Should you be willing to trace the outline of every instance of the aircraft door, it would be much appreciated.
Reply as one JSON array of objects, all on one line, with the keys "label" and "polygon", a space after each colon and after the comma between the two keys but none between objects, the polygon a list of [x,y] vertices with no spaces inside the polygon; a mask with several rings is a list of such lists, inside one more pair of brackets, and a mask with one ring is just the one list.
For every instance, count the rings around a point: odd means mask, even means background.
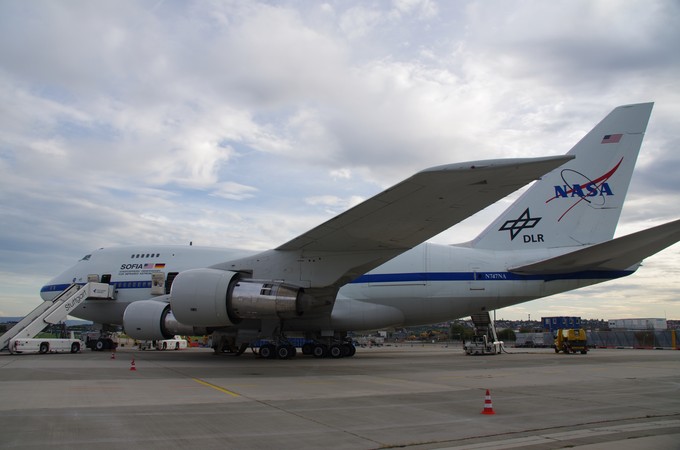
[{"label": "aircraft door", "polygon": [[472,278],[469,282],[469,291],[485,291],[486,287],[486,281],[483,280],[480,271],[480,267],[476,266],[470,266],[470,270]]},{"label": "aircraft door", "polygon": [[170,294],[172,284],[175,278],[178,274],[180,272],[169,272],[165,280],[165,294]]},{"label": "aircraft door", "polygon": [[166,290],[165,285],[165,276],[164,272],[160,271],[158,272],[154,272],[151,276],[152,280],[151,285],[151,295],[164,295]]}]

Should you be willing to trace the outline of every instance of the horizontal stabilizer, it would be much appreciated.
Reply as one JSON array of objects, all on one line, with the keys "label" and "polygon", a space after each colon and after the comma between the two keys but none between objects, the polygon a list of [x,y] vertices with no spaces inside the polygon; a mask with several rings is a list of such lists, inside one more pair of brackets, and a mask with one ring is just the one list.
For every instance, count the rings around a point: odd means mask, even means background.
[{"label": "horizontal stabilizer", "polygon": [[625,270],[639,263],[645,258],[654,254],[680,241],[680,219],[668,223],[598,244],[539,262],[519,267],[509,269],[511,272],[524,275],[555,274],[595,270],[599,271],[614,270]]}]

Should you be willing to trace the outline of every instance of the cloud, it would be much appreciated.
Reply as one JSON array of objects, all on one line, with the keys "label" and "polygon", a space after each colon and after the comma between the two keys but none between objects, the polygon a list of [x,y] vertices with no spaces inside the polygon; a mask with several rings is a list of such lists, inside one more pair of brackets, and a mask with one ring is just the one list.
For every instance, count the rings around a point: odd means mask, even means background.
[{"label": "cloud", "polygon": [[[619,231],[630,232],[677,217],[676,132],[680,108],[678,4],[661,1],[462,2],[440,3],[424,0],[399,0],[391,2],[330,2],[301,5],[297,2],[127,2],[122,5],[9,1],[0,3],[0,218],[1,280],[7,291],[37,292],[42,279],[93,248],[119,244],[188,242],[254,249],[273,248],[428,165],[489,158],[563,154],[615,105],[657,100]],[[435,242],[452,243],[470,239],[505,207],[507,199],[435,238]],[[36,273],[32,286],[12,284],[12,274]],[[672,297],[673,283],[659,286],[658,305]],[[672,265],[678,251],[671,250],[658,257]],[[598,291],[583,290],[574,295],[584,299]],[[641,285],[624,287],[640,294]],[[637,309],[631,298],[624,305]]]}]

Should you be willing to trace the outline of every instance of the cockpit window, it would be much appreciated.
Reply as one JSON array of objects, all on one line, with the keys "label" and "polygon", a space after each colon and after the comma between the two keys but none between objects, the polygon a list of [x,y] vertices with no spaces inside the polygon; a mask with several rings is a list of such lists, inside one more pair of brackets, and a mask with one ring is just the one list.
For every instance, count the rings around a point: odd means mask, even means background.
[{"label": "cockpit window", "polygon": [[85,255],[80,261],[89,261],[91,257],[91,254],[87,254],[89,255]]}]

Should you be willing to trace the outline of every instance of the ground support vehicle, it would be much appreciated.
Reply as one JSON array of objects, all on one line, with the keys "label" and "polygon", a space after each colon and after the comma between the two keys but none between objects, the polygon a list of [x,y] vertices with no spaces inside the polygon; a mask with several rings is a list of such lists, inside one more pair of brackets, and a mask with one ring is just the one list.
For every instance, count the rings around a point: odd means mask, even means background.
[{"label": "ground support vehicle", "polygon": [[170,339],[161,340],[155,341],[155,346],[156,350],[164,350],[171,349],[175,350],[186,349],[188,345],[187,340],[182,338],[181,336],[174,336],[174,338]]},{"label": "ground support vehicle", "polygon": [[566,354],[579,352],[586,355],[588,351],[586,331],[582,329],[557,329],[553,347],[556,353],[563,352]]},{"label": "ground support vehicle", "polygon": [[115,340],[115,335],[103,332],[90,332],[85,335],[85,346],[93,351],[108,351],[115,350],[118,346],[118,344]]},{"label": "ground support vehicle", "polygon": [[492,340],[491,341],[487,335],[476,335],[469,340],[465,342],[464,347],[467,355],[484,355],[495,354],[500,353],[500,349],[498,344]]},{"label": "ground support vehicle", "polygon": [[463,347],[467,355],[491,355],[501,353],[503,343],[498,340],[494,325],[488,312],[484,313],[471,315],[475,330],[475,333],[471,339],[463,342]]},{"label": "ground support vehicle", "polygon": [[42,354],[49,353],[67,352],[74,353],[80,352],[85,346],[84,342],[79,339],[71,338],[60,339],[56,338],[15,338],[10,341],[9,347],[10,353],[38,353]]}]

